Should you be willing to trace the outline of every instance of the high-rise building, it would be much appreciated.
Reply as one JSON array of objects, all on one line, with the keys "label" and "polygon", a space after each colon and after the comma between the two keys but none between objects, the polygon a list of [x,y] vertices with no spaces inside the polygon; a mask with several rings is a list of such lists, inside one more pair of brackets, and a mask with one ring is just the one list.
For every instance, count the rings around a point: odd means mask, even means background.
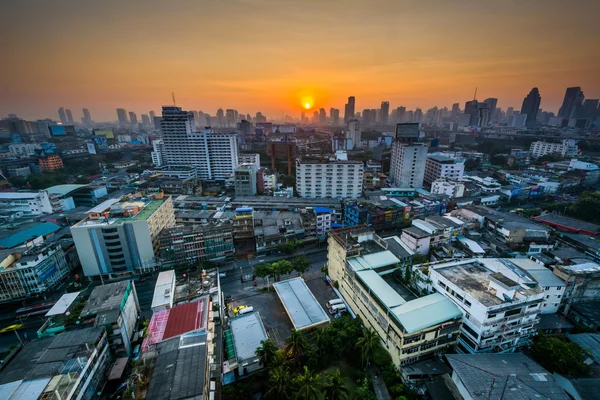
[{"label": "high-rise building", "polygon": [[150,119],[148,115],[147,114],[143,114],[141,115],[142,123],[145,126],[149,126],[150,124]]},{"label": "high-rise building", "polygon": [[422,143],[406,143],[401,139],[397,138],[393,140],[390,168],[390,178],[393,180],[395,187],[404,188],[421,188],[423,185],[427,150],[427,146]]},{"label": "high-rise building", "polygon": [[256,123],[266,123],[267,121],[267,117],[262,114],[261,112],[257,112],[254,121]]},{"label": "high-rise building", "polygon": [[135,113],[136,112],[129,112],[129,118],[130,122],[133,126],[137,126],[138,122],[137,117]]},{"label": "high-rise building", "polygon": [[339,118],[339,109],[333,108],[330,109],[330,114],[331,124],[336,126],[339,125],[340,121]]},{"label": "high-rise building", "polygon": [[163,140],[159,139],[155,139],[152,143],[153,147],[153,152],[151,152],[152,161],[154,165],[159,167],[160,166],[164,165],[164,152],[165,154],[164,148],[164,144]]},{"label": "high-rise building", "polygon": [[580,87],[570,87],[566,89],[566,90],[562,105],[558,112],[558,117],[566,119],[576,118],[580,116],[580,111],[582,108],[582,104],[584,99],[584,95]]},{"label": "high-rise building", "polygon": [[479,121],[479,110],[478,101],[476,100],[472,100],[465,103],[465,109],[464,113],[470,115],[469,120],[469,125],[472,126],[477,126]]},{"label": "high-rise building", "polygon": [[361,147],[361,134],[360,121],[356,119],[352,119],[348,121],[346,134],[346,138],[352,140],[352,144],[353,148]]},{"label": "high-rise building", "polygon": [[324,108],[320,108],[319,111],[319,123],[321,124],[325,124],[326,122],[326,118],[327,118],[325,109]]},{"label": "high-rise building", "polygon": [[74,122],[73,116],[71,110],[69,109],[65,109],[65,113],[66,115],[67,121],[69,124],[73,124]]},{"label": "high-rise building", "polygon": [[451,117],[453,120],[456,119],[461,112],[460,108],[459,103],[454,103],[452,106],[451,113]]},{"label": "high-rise building", "polygon": [[305,122],[306,118],[306,116],[305,111],[301,111],[301,115],[300,120],[301,122]]},{"label": "high-rise building", "polygon": [[347,123],[349,120],[354,118],[355,108],[355,97],[351,95],[348,99],[348,104],[347,102],[345,106],[344,123]]},{"label": "high-rise building", "polygon": [[496,98],[488,98],[484,100],[484,103],[487,104],[488,111],[489,115],[488,125],[490,125],[496,112],[498,99]]},{"label": "high-rise building", "polygon": [[530,129],[535,127],[541,99],[538,88],[534,87],[524,99],[522,105],[521,110],[521,114],[527,114],[525,126]]},{"label": "high-rise building", "polygon": [[67,118],[65,113],[65,109],[62,107],[61,106],[58,110],[59,117],[60,121],[63,125],[66,125],[67,123]]},{"label": "high-rise building", "polygon": [[117,111],[118,121],[120,125],[127,125],[129,122],[126,110],[121,108],[118,108]]},{"label": "high-rise building", "polygon": [[205,129],[201,132],[196,132],[192,112],[184,111],[179,107],[171,106],[164,106],[161,124],[164,146],[164,152],[163,161],[167,166],[177,168],[194,168],[199,179],[208,179],[223,180],[229,178],[234,172],[238,165],[238,147],[235,133],[217,133],[209,129]]},{"label": "high-rise building", "polygon": [[508,107],[506,113],[506,117],[507,119],[513,116],[514,114],[514,107]]},{"label": "high-rise building", "polygon": [[424,182],[430,185],[435,181],[439,179],[447,179],[455,181],[461,181],[464,173],[464,159],[460,159],[452,158],[440,155],[428,155],[425,166]]},{"label": "high-rise building", "polygon": [[595,121],[595,120],[600,114],[598,106],[599,104],[599,99],[586,99],[583,103],[582,112],[583,110],[583,117],[588,118],[593,122]]},{"label": "high-rise building", "polygon": [[224,125],[225,118],[224,116],[224,112],[222,108],[219,108],[217,111],[216,118],[217,116],[217,126],[219,127],[223,127]]},{"label": "high-rise building", "polygon": [[403,123],[408,121],[405,121],[406,117],[406,107],[402,106],[396,109],[396,123]]},{"label": "high-rise building", "polygon": [[480,127],[485,127],[489,125],[490,121],[490,117],[491,115],[490,110],[488,106],[489,105],[484,102],[478,104],[478,115],[477,126]]},{"label": "high-rise building", "polygon": [[151,110],[150,112],[149,110],[149,114],[148,112],[151,121],[154,121],[154,119],[156,116],[155,112]]},{"label": "high-rise building", "polygon": [[387,101],[382,101],[381,105],[380,118],[380,122],[383,126],[384,125],[388,124],[389,120],[389,102]]},{"label": "high-rise building", "polygon": [[82,120],[83,124],[89,126],[90,124],[91,126],[93,122],[91,118],[91,115],[88,109],[87,108],[83,108],[83,116]]},{"label": "high-rise building", "polygon": [[225,113],[226,126],[229,127],[234,127],[236,126],[237,112],[236,110],[232,109],[227,109]]}]

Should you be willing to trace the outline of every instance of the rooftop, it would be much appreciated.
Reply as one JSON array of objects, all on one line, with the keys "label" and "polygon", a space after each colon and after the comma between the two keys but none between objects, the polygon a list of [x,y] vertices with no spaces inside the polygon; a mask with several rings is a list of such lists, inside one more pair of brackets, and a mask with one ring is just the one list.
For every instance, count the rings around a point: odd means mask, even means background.
[{"label": "rooftop", "polygon": [[600,333],[580,333],[578,334],[568,334],[567,337],[570,341],[575,343],[579,345],[597,364],[600,364]]},{"label": "rooftop", "polygon": [[296,330],[300,330],[310,328],[330,321],[329,317],[314,296],[302,278],[298,277],[278,282],[273,285],[282,303]]},{"label": "rooftop", "polygon": [[591,248],[595,251],[600,252],[600,242],[595,239],[595,237],[587,235],[574,233],[561,233],[561,235],[585,247]]},{"label": "rooftop", "polygon": [[413,256],[415,253],[403,242],[397,236],[393,236],[384,239],[388,246],[388,250],[397,257],[401,259],[407,258]]},{"label": "rooftop", "polygon": [[29,223],[23,224],[11,229],[3,228],[5,229],[0,230],[0,247],[6,248],[8,249],[16,247],[28,241],[29,240],[37,238],[41,236],[46,236],[59,231],[62,227],[50,222],[33,222]]},{"label": "rooftop", "polygon": [[236,353],[239,360],[244,360],[256,357],[256,350],[260,345],[260,341],[268,339],[267,334],[260,315],[258,312],[253,312],[231,319],[230,322]]},{"label": "rooftop", "polygon": [[424,238],[430,236],[430,234],[423,230],[415,226],[410,226],[410,227],[402,229],[402,232],[405,232],[411,236],[418,238]]},{"label": "rooftop", "polygon": [[129,286],[133,284],[129,281],[125,280],[95,287],[91,293],[81,313],[81,316],[85,316],[91,314],[100,314],[112,311],[117,311],[117,315]]},{"label": "rooftop", "polygon": [[515,353],[511,354],[447,354],[446,358],[454,372],[460,380],[472,399],[519,400],[528,400],[537,398],[551,400],[566,400],[568,397],[554,379],[551,374],[524,354]]},{"label": "rooftop", "polygon": [[434,326],[450,320],[462,318],[462,311],[450,300],[439,293],[434,293],[405,303],[405,304],[392,308],[393,313],[405,329],[408,334],[417,332],[431,326]]},{"label": "rooftop", "polygon": [[353,271],[359,271],[367,269],[375,269],[392,265],[397,265],[400,261],[390,250],[386,250],[378,252],[350,258],[347,261],[350,266],[355,270]]},{"label": "rooftop", "polygon": [[158,276],[154,291],[151,307],[153,309],[160,306],[171,305],[174,297],[175,293],[173,293],[174,289],[175,278],[175,274],[174,270],[169,270],[160,272]]},{"label": "rooftop", "polygon": [[64,184],[60,185],[57,185],[47,188],[48,193],[63,196],[67,195],[76,190],[89,186],[90,185],[84,184]]},{"label": "rooftop", "polygon": [[[115,217],[109,215],[108,219],[103,218],[94,220],[88,218],[81,221],[74,226],[107,225],[120,224],[133,221],[146,220],[155,213],[158,209],[166,200],[160,200],[156,199],[152,200],[143,200],[128,202],[121,202],[117,199],[110,199],[91,209],[88,213],[101,213],[105,211],[110,207],[110,212],[118,211],[122,211],[129,207],[140,207],[140,210],[134,215],[127,217],[121,216]],[[112,202],[108,207],[102,204]]]}]

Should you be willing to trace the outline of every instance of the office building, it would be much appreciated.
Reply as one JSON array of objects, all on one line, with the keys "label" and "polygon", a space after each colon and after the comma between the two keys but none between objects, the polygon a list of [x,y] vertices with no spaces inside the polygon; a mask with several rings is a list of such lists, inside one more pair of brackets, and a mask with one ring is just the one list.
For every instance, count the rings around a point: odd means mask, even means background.
[{"label": "office building", "polygon": [[333,161],[328,159],[318,158],[299,158],[296,162],[296,188],[300,197],[319,198],[357,198],[362,194],[364,165],[359,161],[337,160]]},{"label": "office building", "polygon": [[379,120],[382,125],[387,125],[389,120],[389,102],[387,101],[382,101],[380,111],[380,118]]},{"label": "office building", "polygon": [[89,210],[86,218],[71,227],[71,231],[80,259],[84,274],[89,277],[104,275],[112,276],[124,274],[128,275],[152,270],[159,265],[158,252],[158,236],[161,230],[176,225],[171,197],[165,199],[152,199],[128,200],[110,199]]},{"label": "office building", "polygon": [[355,116],[355,97],[351,95],[348,99],[348,101],[345,105],[344,123],[347,124],[349,120],[354,118]]},{"label": "office building", "polygon": [[406,107],[402,106],[396,109],[396,121],[393,122],[397,123],[401,123],[408,122],[407,120],[406,122]]},{"label": "office building", "polygon": [[558,112],[558,118],[569,119],[576,118],[580,117],[580,113],[582,108],[582,104],[584,99],[584,94],[580,87],[570,87],[566,89],[566,90],[563,102]]},{"label": "office building", "polygon": [[150,122],[151,121],[153,122],[156,116],[155,112],[151,110],[148,114],[150,118]]},{"label": "office building", "polygon": [[339,115],[339,109],[333,108],[331,108],[330,111],[330,116],[331,124],[335,126],[338,126],[340,122]]},{"label": "office building", "polygon": [[424,182],[431,186],[434,181],[441,179],[446,179],[456,181],[461,181],[464,173],[464,159],[455,158],[451,158],[439,155],[429,155],[426,159],[425,165]]},{"label": "office building", "polygon": [[65,112],[68,125],[69,124],[73,124],[74,122],[73,116],[71,110],[69,109],[65,109]]},{"label": "office building", "polygon": [[477,100],[473,100],[467,102],[466,101],[464,114],[470,115],[469,116],[469,126],[477,126],[479,121],[479,104]]},{"label": "office building", "polygon": [[538,158],[550,154],[557,154],[563,157],[576,157],[579,153],[579,149],[575,140],[571,139],[566,139],[559,143],[553,143],[541,141],[537,141],[532,143],[530,149],[531,154],[533,158]]},{"label": "office building", "polygon": [[530,129],[534,128],[536,125],[537,117],[539,110],[541,99],[538,88],[534,87],[526,97],[524,98],[521,109],[521,114],[525,114],[527,115],[525,123],[525,126]]},{"label": "office building", "polygon": [[136,114],[133,112],[129,112],[129,120],[130,122],[134,127],[137,126],[138,122]]},{"label": "office building", "polygon": [[497,105],[498,99],[496,98],[488,98],[484,100],[485,105],[486,104],[489,111],[489,121],[488,125],[491,125],[491,122],[494,121],[494,117],[496,113],[497,109]]},{"label": "office building", "polygon": [[324,108],[320,108],[319,111],[319,118],[318,122],[321,124],[325,124],[327,119],[326,112]]},{"label": "office building", "polygon": [[163,229],[158,238],[161,259],[163,267],[167,267],[182,264],[196,265],[201,262],[217,262],[222,263],[233,259],[234,248],[233,245],[233,236],[231,224],[207,224],[205,225],[193,224]]},{"label": "office building", "polygon": [[59,117],[60,121],[63,125],[66,125],[68,123],[67,118],[65,111],[66,110],[62,107],[61,106],[58,110]]},{"label": "office building", "polygon": [[58,169],[62,169],[64,167],[62,159],[59,155],[50,155],[39,158],[39,165],[42,170],[52,172]]},{"label": "office building", "polygon": [[151,125],[150,119],[148,115],[147,114],[143,114],[141,115],[142,123],[144,126],[148,126]]},{"label": "office building", "polygon": [[392,271],[399,269],[400,260],[394,254],[403,250],[396,237],[381,239],[371,228],[361,227],[352,227],[332,231],[328,240],[328,273],[330,278],[339,285],[339,290],[345,302],[353,313],[360,317],[364,325],[375,330],[389,353],[396,367],[400,367],[453,350],[460,330],[462,314],[459,308],[438,292],[418,299],[394,282]]},{"label": "office building", "polygon": [[125,109],[119,108],[117,110],[118,123],[121,125],[127,125],[129,122],[127,115],[127,111]]},{"label": "office building", "polygon": [[257,194],[257,168],[255,164],[241,164],[235,169],[234,174],[234,184],[236,196],[253,196]]},{"label": "office building", "polygon": [[83,108],[83,116],[82,121],[84,125],[89,126],[93,124],[93,123],[90,112],[89,111],[87,108]]},{"label": "office building", "polygon": [[352,144],[352,148],[359,148],[362,146],[361,139],[361,127],[359,119],[350,119],[347,124],[346,139],[350,139]]},{"label": "office building", "polygon": [[[224,114],[224,110],[221,108],[220,107],[217,111],[216,115],[217,123],[217,127],[223,127],[224,125],[225,118]],[[163,108],[163,117],[164,115],[164,106]]]},{"label": "office building", "polygon": [[217,133],[210,129],[205,129],[201,132],[196,132],[192,112],[183,111],[180,107],[164,106],[161,124],[163,147],[163,163],[169,168],[193,168],[196,177],[205,180],[225,180],[233,174],[238,165],[238,145],[235,133]]},{"label": "office building", "polygon": [[485,127],[489,125],[491,116],[490,109],[486,103],[482,102],[483,103],[478,103],[478,113],[477,126],[480,127]]},{"label": "office building", "polygon": [[393,142],[389,176],[393,181],[395,187],[406,188],[421,188],[423,185],[427,152],[427,146],[422,143],[405,143],[400,139],[396,138]]}]

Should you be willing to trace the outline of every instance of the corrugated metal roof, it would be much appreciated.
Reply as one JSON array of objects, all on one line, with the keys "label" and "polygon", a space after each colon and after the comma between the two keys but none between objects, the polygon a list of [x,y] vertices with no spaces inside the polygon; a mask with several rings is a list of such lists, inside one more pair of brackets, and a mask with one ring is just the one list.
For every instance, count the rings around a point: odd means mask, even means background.
[{"label": "corrugated metal roof", "polygon": [[51,316],[55,315],[64,314],[78,296],[80,292],[76,292],[72,293],[67,293],[61,296],[60,298],[54,305],[44,316]]},{"label": "corrugated metal roof", "polygon": [[413,333],[421,330],[453,319],[462,317],[462,313],[458,307],[451,301],[439,293],[436,293],[410,301],[391,310],[408,333]]},{"label": "corrugated metal roof", "polygon": [[584,333],[578,334],[568,334],[567,337],[569,340],[579,345],[596,363],[600,363],[600,334]]},{"label": "corrugated metal roof", "polygon": [[64,196],[78,189],[88,186],[90,186],[86,184],[65,184],[61,185],[57,185],[47,188],[48,193],[53,194],[57,194],[61,196]]},{"label": "corrugated metal roof", "polygon": [[397,292],[380,276],[374,270],[365,270],[355,273],[365,284],[368,287],[372,294],[376,296],[383,304],[389,308],[402,305],[406,303],[406,300]]},{"label": "corrugated metal roof", "polygon": [[381,252],[373,253],[364,256],[354,257],[348,260],[348,262],[355,271],[359,271],[367,269],[373,269],[383,267],[390,265],[399,263],[400,261],[391,251],[387,250]]},{"label": "corrugated metal roof", "polygon": [[52,378],[40,378],[42,379],[26,380],[21,380],[0,386],[0,398],[12,400],[26,400],[39,398]]},{"label": "corrugated metal roof", "polygon": [[190,332],[206,328],[206,323],[205,322],[207,317],[206,313],[208,309],[208,297],[206,296],[198,301],[179,305],[170,310],[168,320],[164,330],[163,339],[164,340]]},{"label": "corrugated metal roof", "polygon": [[260,346],[260,342],[267,339],[267,335],[263,324],[259,312],[253,312],[232,319],[230,320],[231,330],[236,353],[239,360],[244,360],[256,357],[256,349]]},{"label": "corrugated metal roof", "polygon": [[468,247],[471,252],[478,254],[485,254],[485,250],[475,241],[471,239],[465,237],[461,237],[457,239],[463,244]]},{"label": "corrugated metal roof", "polygon": [[282,303],[296,330],[300,330],[319,325],[330,321],[330,319],[307,286],[303,279],[299,277],[275,283],[274,287]]},{"label": "corrugated metal roof", "polygon": [[120,199],[116,198],[113,198],[106,200],[99,204],[89,210],[88,209],[88,213],[100,213],[108,209],[114,204],[120,201]]},{"label": "corrugated metal roof", "polygon": [[167,305],[171,305],[174,294],[172,291],[173,287],[173,283],[175,279],[175,275],[174,270],[169,270],[167,271],[160,272],[155,286],[151,307],[153,309],[160,306]]},{"label": "corrugated metal roof", "polygon": [[0,239],[0,247],[8,248],[12,248],[17,246],[31,239],[51,234],[61,229],[61,227],[55,224],[48,222],[44,222],[29,228],[18,231],[13,234],[2,239]]}]

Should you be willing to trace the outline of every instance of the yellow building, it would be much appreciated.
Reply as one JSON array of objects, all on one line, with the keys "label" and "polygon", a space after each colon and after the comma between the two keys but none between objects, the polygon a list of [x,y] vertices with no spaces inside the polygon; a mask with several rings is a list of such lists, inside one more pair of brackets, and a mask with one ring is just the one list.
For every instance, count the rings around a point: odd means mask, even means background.
[{"label": "yellow building", "polygon": [[394,255],[401,253],[400,244],[394,237],[383,239],[365,225],[335,230],[331,233],[328,240],[328,270],[330,278],[338,283],[340,292],[352,312],[361,317],[365,325],[373,328],[379,335],[384,346],[390,354],[395,365],[399,367],[445,352],[456,345],[462,319],[462,312],[454,303],[438,293],[417,298],[405,287],[396,282],[393,273],[399,266],[400,260]]}]

